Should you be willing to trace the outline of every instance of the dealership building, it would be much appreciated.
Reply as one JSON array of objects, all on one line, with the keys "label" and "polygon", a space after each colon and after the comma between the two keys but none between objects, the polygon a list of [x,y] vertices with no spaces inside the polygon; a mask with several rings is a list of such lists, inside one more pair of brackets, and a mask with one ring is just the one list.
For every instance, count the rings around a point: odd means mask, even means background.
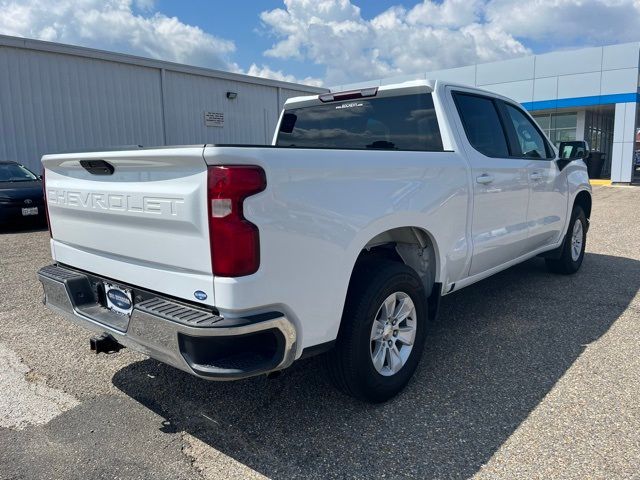
[{"label": "dealership building", "polygon": [[[326,92],[325,89],[80,47],[0,35],[0,160],[17,160],[39,173],[41,156],[46,153],[102,149],[139,145],[147,146],[210,143],[269,144],[285,99],[295,96]],[[554,143],[567,140],[587,140],[597,160],[594,176],[622,183],[640,181],[640,168],[635,168],[634,156],[640,156],[640,121],[638,117],[640,42],[543,54],[430,72],[417,76],[387,79],[333,87],[337,90],[402,81],[411,78],[445,79],[490,90],[515,99],[530,111]]]},{"label": "dealership building", "polygon": [[[534,117],[554,143],[569,140],[586,140],[602,162],[596,177],[609,179],[616,183],[640,182],[640,169],[635,168],[634,159],[635,152],[640,150],[640,123],[638,106],[640,47],[640,42],[568,51],[562,51],[495,62],[478,64],[451,69],[426,72],[421,78],[446,80],[486,89],[509,97],[521,103]],[[392,83],[417,77],[411,76],[356,84],[336,86],[331,90],[340,90],[378,84]]]},{"label": "dealership building", "polygon": [[103,149],[140,145],[146,146],[216,143],[270,144],[282,106],[287,98],[327,91],[313,87],[79,47],[6,36],[0,36],[0,160],[15,160],[39,173],[41,155],[49,153]]}]

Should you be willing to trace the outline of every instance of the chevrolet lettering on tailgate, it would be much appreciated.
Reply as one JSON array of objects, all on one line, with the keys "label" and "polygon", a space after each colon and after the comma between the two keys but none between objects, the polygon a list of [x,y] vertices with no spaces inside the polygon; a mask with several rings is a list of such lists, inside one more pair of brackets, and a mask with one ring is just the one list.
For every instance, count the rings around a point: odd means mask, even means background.
[{"label": "chevrolet lettering on tailgate", "polygon": [[104,210],[158,215],[177,216],[181,207],[185,203],[183,198],[172,198],[123,194],[88,192],[47,188],[47,200],[49,204],[82,209]]}]

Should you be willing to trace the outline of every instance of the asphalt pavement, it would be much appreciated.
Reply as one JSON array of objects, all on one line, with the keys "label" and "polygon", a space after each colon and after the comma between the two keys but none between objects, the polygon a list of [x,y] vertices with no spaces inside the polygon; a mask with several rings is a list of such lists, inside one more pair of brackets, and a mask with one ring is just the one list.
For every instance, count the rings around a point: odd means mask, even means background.
[{"label": "asphalt pavement", "polygon": [[36,271],[50,262],[47,230],[3,230],[0,234],[0,479],[47,479],[376,478],[600,478],[605,479],[640,478],[640,187],[596,187],[586,254],[581,272],[571,277],[548,274],[541,259],[534,259],[444,298],[440,318],[433,327],[416,377],[401,395],[384,405],[365,405],[338,393],[328,381],[318,357],[300,361],[275,379],[258,378],[229,383],[205,382],[127,349],[108,355],[91,353],[88,344],[90,334],[44,308]]}]

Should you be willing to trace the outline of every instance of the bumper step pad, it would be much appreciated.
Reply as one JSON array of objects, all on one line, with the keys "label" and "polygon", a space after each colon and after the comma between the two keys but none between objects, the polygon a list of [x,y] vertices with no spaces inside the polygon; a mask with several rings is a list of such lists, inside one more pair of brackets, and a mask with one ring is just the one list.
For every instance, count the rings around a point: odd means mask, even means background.
[{"label": "bumper step pad", "polygon": [[135,305],[135,308],[148,314],[161,317],[167,320],[183,324],[189,326],[205,328],[215,326],[215,324],[223,320],[224,318],[209,312],[190,307],[161,298],[152,298]]}]

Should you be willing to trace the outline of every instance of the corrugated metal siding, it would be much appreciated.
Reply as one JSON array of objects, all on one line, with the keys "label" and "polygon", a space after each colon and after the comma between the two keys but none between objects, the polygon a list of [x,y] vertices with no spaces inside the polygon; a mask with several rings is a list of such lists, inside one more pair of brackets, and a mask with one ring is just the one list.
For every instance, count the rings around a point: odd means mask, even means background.
[{"label": "corrugated metal siding", "polygon": [[[168,71],[165,76],[167,143],[222,143],[261,144],[270,143],[278,113],[276,97],[278,89],[267,86],[235,82],[227,80]],[[204,120],[204,112],[224,113],[224,127],[206,127]],[[225,97],[228,91],[237,93],[237,98],[232,100]]]},{"label": "corrugated metal siding", "polygon": [[157,145],[163,142],[160,81],[159,70],[99,60],[13,48],[1,47],[0,52],[0,158],[20,161],[39,173],[41,156],[46,153],[134,144]]},{"label": "corrugated metal siding", "polygon": [[[1,36],[0,53],[0,158],[19,161],[37,172],[41,171],[40,160],[42,154],[85,149],[96,149],[139,144],[146,146],[170,144],[217,143],[270,144],[281,105],[289,96],[309,95],[308,91],[274,86],[277,82],[248,77],[238,76],[239,80],[219,78],[214,71],[73,47]],[[204,111],[225,113],[224,127],[205,127]],[[227,90],[239,93],[233,101],[226,98]],[[222,77],[229,74],[217,72]]]}]

